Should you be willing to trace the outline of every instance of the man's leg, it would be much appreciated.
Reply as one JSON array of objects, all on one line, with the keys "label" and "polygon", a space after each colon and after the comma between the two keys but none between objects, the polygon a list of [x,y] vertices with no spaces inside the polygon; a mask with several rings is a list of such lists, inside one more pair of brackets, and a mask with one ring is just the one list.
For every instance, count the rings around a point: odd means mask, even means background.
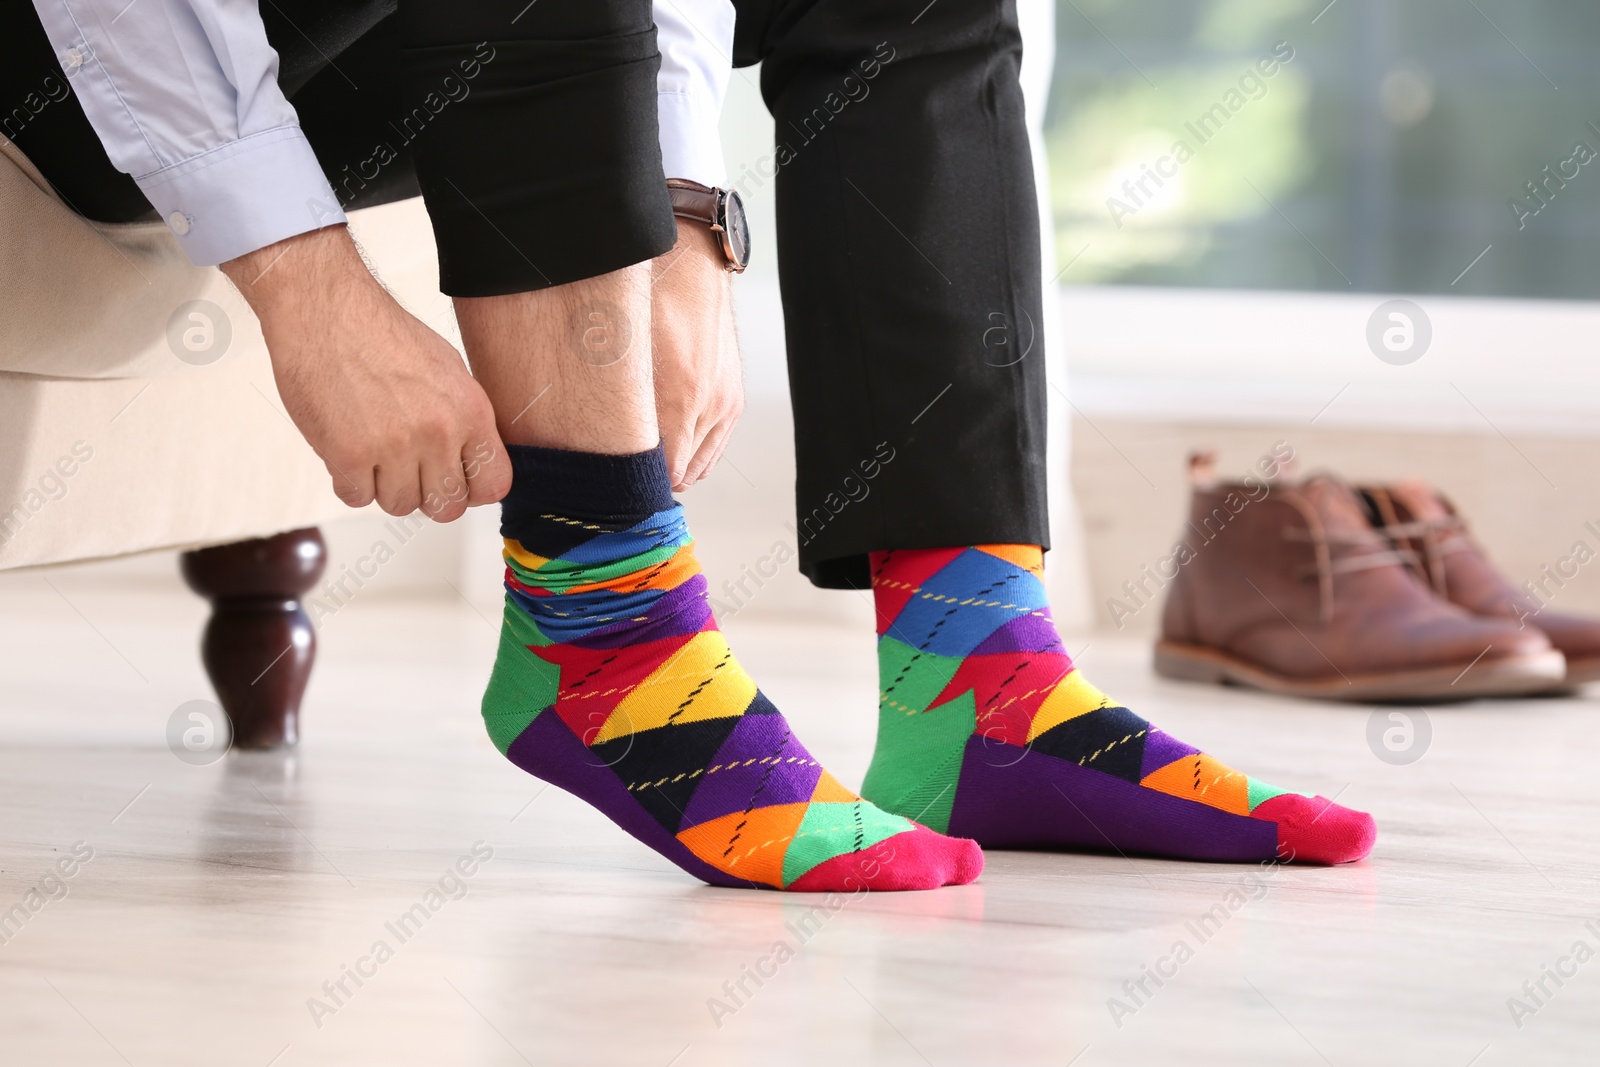
[{"label": "man's leg", "polygon": [[[921,14],[885,0],[746,0],[739,4],[735,62],[762,60],[761,89],[776,121],[778,253],[796,424],[798,533],[801,570],[820,586],[868,588],[867,552],[886,546],[928,548],[986,540],[1046,544],[1044,374],[1036,333],[1041,312],[1035,197],[1017,73],[1020,49],[1009,4],[934,4]],[[733,176],[734,187],[765,181],[756,167]]]},{"label": "man's leg", "polygon": [[1037,216],[1018,74],[1022,47],[1013,4],[932,4],[911,20],[903,6],[878,0],[820,0],[783,6],[751,0],[740,5],[738,60],[763,60],[762,89],[777,121],[779,253],[795,414],[801,568],[820,586],[873,587],[879,632],[880,712],[878,746],[862,792],[884,807],[997,847],[1107,848],[1201,859],[1342,862],[1366,855],[1376,834],[1370,816],[1259,783],[1158,730],[1093,687],[1074,666],[1051,619],[1042,579],[1046,535],[1043,358],[1035,336],[1040,314]]},{"label": "man's leg", "polygon": [[828,891],[859,888],[918,889],[968,881],[982,868],[976,845],[944,838],[857,798],[820,767],[734,658],[709,609],[708,595],[657,439],[649,350],[650,264],[536,292],[456,301],[473,370],[491,398],[513,462],[513,486],[503,503],[508,595],[500,653],[483,705],[490,736],[515,764],[593,803],[630,833],[690,873],[714,884]]},{"label": "man's leg", "polygon": [[407,77],[419,87],[465,58],[461,51],[485,40],[496,56],[481,74],[498,92],[472,96],[439,116],[417,143],[418,174],[439,239],[444,288],[454,296],[471,367],[494,406],[499,432],[511,456],[514,482],[502,505],[507,591],[501,645],[482,708],[493,742],[518,766],[583,798],[658,853],[711,884],[808,890],[923,889],[972,881],[983,866],[977,845],[944,837],[859,799],[820,767],[741,667],[720,635],[659,442],[652,377],[650,263],[676,237],[656,150],[654,45],[649,2],[545,1],[522,10],[414,3],[404,8]]}]

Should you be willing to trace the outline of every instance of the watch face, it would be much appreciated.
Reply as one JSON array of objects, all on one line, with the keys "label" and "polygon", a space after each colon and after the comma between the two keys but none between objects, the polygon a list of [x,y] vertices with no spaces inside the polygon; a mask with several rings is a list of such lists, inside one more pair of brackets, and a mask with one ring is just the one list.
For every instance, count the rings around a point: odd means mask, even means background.
[{"label": "watch face", "polygon": [[722,197],[721,210],[725,250],[736,269],[743,270],[749,262],[749,230],[741,198],[736,191],[727,190]]}]

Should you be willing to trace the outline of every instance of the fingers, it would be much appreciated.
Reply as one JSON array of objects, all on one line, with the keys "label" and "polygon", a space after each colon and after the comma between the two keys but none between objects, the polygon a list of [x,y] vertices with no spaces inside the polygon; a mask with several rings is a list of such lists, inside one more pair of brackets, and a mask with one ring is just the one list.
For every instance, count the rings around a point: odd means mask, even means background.
[{"label": "fingers", "polygon": [[692,485],[709,475],[724,451],[736,424],[734,418],[724,418],[714,424],[704,438],[692,459],[688,464],[683,479],[684,487]]},{"label": "fingers", "polygon": [[653,337],[656,364],[657,423],[665,455],[670,484],[674,492],[686,487],[685,474],[701,442],[696,430],[699,413],[692,367],[686,365],[671,336],[662,337],[659,330]]},{"label": "fingers", "polygon": [[508,453],[497,428],[495,410],[478,382],[470,381],[471,393],[466,401],[464,429],[459,438],[458,457],[466,479],[467,491],[465,505],[469,507],[497,503],[511,489],[512,469]]},{"label": "fingers", "polygon": [[424,514],[435,522],[444,523],[454,521],[464,513],[468,505],[469,481],[460,458],[430,456],[423,459],[420,481],[423,491],[421,508]]},{"label": "fingers", "polygon": [[[446,523],[460,518],[470,506],[493,503],[504,497],[511,484],[511,465],[505,449],[485,444],[462,450],[456,457],[431,453],[412,463],[401,462],[376,469],[375,487],[365,489],[365,499],[351,506],[361,506],[375,498],[384,511],[395,516],[407,515],[419,509],[435,522]],[[353,489],[340,496],[348,503],[359,498]]]},{"label": "fingers", "polygon": [[743,405],[742,390],[706,399],[694,394],[679,401],[663,405],[658,414],[673,491],[682,491],[707,476],[725,449],[742,413]]},{"label": "fingers", "polygon": [[693,459],[688,463],[682,480],[685,486],[692,485],[706,477],[716,465],[727,446],[743,412],[743,392],[741,386],[723,395],[722,403],[718,405],[721,413],[702,420],[702,426],[710,426],[703,433]]},{"label": "fingers", "polygon": [[363,507],[376,500],[385,512],[401,517],[419,509],[435,522],[450,522],[462,516],[468,507],[496,503],[510,490],[512,471],[509,456],[492,428],[485,432],[479,428],[474,445],[426,444],[417,455],[387,457],[378,467],[353,461],[343,466],[323,457],[337,496],[350,507]]},{"label": "fingers", "polygon": [[726,431],[720,435],[720,443],[701,475],[702,478],[707,477],[717,466],[730,443],[734,431],[737,427],[737,421],[728,424]]},{"label": "fingers", "polygon": [[470,506],[494,503],[503,498],[510,489],[512,473],[509,457],[497,437],[492,444],[486,441],[460,449],[453,455],[432,448],[417,461],[377,469],[376,497],[383,510],[401,517],[419,509],[435,522],[446,523],[460,518]]},{"label": "fingers", "polygon": [[676,492],[687,486],[685,475],[703,439],[702,429],[710,424],[703,419],[694,381],[683,366],[675,360],[663,360],[657,370],[657,420],[665,455],[671,489]]},{"label": "fingers", "polygon": [[335,495],[350,508],[363,508],[375,499],[375,478],[373,467],[356,465],[340,466],[319,453],[331,478]]},{"label": "fingers", "polygon": [[405,516],[418,509],[422,501],[423,494],[418,465],[414,462],[402,461],[378,467],[376,473],[376,499],[383,511],[394,516]]},{"label": "fingers", "polygon": [[512,469],[508,453],[497,436],[491,430],[491,437],[470,446],[463,454],[463,467],[468,483],[467,506],[479,506],[498,502],[509,492],[512,482]]},{"label": "fingers", "polygon": [[673,404],[671,410],[658,411],[658,423],[662,437],[669,477],[673,491],[678,491],[690,484],[685,475],[696,454],[701,440],[696,434],[696,423],[692,412]]},{"label": "fingers", "polygon": [[493,503],[503,498],[511,486],[511,462],[495,428],[494,409],[475,381],[470,386],[447,417],[443,428],[425,436],[420,457],[421,510],[435,522],[446,523],[460,518],[470,506]]}]

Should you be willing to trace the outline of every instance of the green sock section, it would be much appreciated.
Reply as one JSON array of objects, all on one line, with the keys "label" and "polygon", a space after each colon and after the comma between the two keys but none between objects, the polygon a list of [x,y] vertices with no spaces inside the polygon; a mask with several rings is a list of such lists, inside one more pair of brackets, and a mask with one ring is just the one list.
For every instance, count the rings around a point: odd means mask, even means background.
[{"label": "green sock section", "polygon": [[490,739],[502,754],[507,753],[512,743],[542,711],[549,709],[557,700],[560,671],[558,667],[528,653],[530,648],[547,647],[552,644],[528,615],[508,599],[505,604],[496,665],[482,700],[481,710]]},{"label": "green sock section", "polygon": [[[837,855],[840,841],[850,841],[851,854],[856,854],[907,830],[905,820],[867,804],[814,804],[809,807],[784,856],[782,870],[785,884],[791,884],[805,873]],[[892,854],[877,857],[877,862],[886,863],[892,859]]]},{"label": "green sock section", "polygon": [[976,701],[971,691],[935,709],[922,713],[951,679],[962,660],[920,652],[893,638],[883,637],[878,646],[880,676],[886,683],[880,698],[879,727],[874,755],[862,787],[862,796],[878,806],[921,823],[943,834],[948,828],[967,739],[976,731]]}]

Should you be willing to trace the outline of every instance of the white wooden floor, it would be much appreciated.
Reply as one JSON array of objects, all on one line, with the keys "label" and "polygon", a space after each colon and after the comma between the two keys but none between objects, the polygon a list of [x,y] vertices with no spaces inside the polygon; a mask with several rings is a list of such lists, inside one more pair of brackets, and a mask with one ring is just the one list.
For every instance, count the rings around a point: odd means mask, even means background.
[{"label": "white wooden floor", "polygon": [[[1097,637],[1081,658],[1099,684],[1172,731],[1264,779],[1330,795],[1376,813],[1381,833],[1375,857],[1353,868],[1274,870],[1089,856],[994,853],[979,884],[938,892],[823,901],[701,887],[569,797],[523,776],[493,752],[475,710],[495,630],[465,603],[358,600],[327,623],[298,753],[234,756],[205,768],[180,763],[163,741],[167,717],[181,702],[208,695],[193,649],[203,607],[184,595],[106,591],[60,573],[0,580],[0,913],[21,904],[28,918],[0,944],[0,1063],[224,1067],[325,1065],[708,1064],[1467,1064],[1594,1063],[1600,1031],[1600,959],[1559,963],[1579,940],[1600,951],[1600,710],[1594,699],[1533,700],[1430,710],[1432,749],[1411,767],[1380,762],[1367,747],[1368,708],[1317,706],[1154,681],[1141,646]],[[748,667],[845,782],[860,782],[874,730],[873,653],[867,633],[758,619],[751,609],[729,627]],[[477,843],[493,857],[431,899],[428,891]],[[1577,972],[1534,1002],[1522,990],[1547,965]],[[60,882],[44,877],[77,844],[93,856]],[[417,903],[428,918],[402,940],[390,926]],[[1135,997],[1123,988],[1156,967],[1174,975]],[[1202,940],[1190,925],[1219,903],[1225,918]],[[1512,1020],[1510,996],[1537,1010]],[[1170,962],[1180,939],[1193,957]]]}]

